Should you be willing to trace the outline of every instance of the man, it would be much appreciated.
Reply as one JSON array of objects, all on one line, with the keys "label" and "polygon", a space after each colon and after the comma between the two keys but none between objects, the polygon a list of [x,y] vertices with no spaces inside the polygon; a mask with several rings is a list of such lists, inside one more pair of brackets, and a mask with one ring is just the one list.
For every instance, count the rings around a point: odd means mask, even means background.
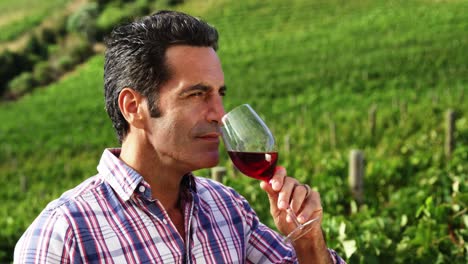
[{"label": "man", "polygon": [[[16,263],[269,263],[330,263],[343,261],[331,250],[327,249],[319,223],[291,244],[283,244],[282,237],[261,223],[245,199],[232,189],[205,178],[193,177],[191,171],[214,166],[219,162],[219,129],[221,117],[225,114],[223,107],[223,97],[226,91],[220,60],[216,54],[218,35],[215,29],[204,22],[185,14],[167,11],[162,11],[136,22],[115,28],[107,42],[104,79],[106,108],[122,145],[120,149],[105,149],[98,167],[98,174],[49,204],[28,229],[17,244],[14,257]],[[272,181],[261,185],[270,198],[271,213],[280,232],[287,235],[295,226],[284,211],[290,203],[300,222],[322,215],[319,194],[287,175],[284,168],[278,167]]]}]

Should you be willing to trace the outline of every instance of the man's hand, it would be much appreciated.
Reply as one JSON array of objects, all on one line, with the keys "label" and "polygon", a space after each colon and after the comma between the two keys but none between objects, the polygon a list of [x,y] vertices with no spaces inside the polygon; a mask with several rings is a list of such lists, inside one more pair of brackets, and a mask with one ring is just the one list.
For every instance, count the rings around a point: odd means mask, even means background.
[{"label": "man's hand", "polygon": [[287,213],[287,209],[291,208],[296,215],[299,223],[304,223],[314,218],[318,217],[320,218],[317,222],[313,223],[314,227],[302,237],[305,239],[314,239],[319,233],[321,237],[321,226],[322,210],[319,193],[312,190],[309,186],[301,184],[294,178],[286,176],[286,170],[282,167],[277,167],[274,175],[269,183],[263,182],[261,184],[261,188],[267,192],[270,200],[270,212],[279,231],[285,236],[292,232],[297,227],[291,216]]},{"label": "man's hand", "polygon": [[311,189],[308,185],[300,184],[296,179],[287,176],[285,168],[278,166],[270,182],[261,182],[261,188],[267,192],[270,202],[270,212],[279,231],[286,236],[292,232],[297,226],[295,222],[287,212],[288,207],[292,209],[296,215],[299,223],[304,223],[310,220],[318,217],[320,219],[313,223],[311,229],[306,229],[307,231],[303,236],[293,242],[296,253],[300,262],[312,263],[331,263],[331,259],[325,243],[321,227],[321,223],[323,212],[319,193]]}]

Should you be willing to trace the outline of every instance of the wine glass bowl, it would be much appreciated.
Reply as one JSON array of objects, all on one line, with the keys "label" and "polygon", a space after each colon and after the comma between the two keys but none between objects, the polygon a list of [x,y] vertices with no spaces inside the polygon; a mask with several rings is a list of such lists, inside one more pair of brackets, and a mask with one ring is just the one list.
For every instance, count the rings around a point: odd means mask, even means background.
[{"label": "wine glass bowl", "polygon": [[238,151],[245,151],[249,152],[258,151],[263,151],[270,152],[276,150],[275,139],[267,126],[264,122],[252,108],[249,104],[244,104],[233,109],[222,117],[222,128],[223,138],[226,146],[229,150]]},{"label": "wine glass bowl", "polygon": [[[265,123],[249,104],[244,104],[235,108],[222,117],[221,135],[227,151],[231,160],[239,171],[248,176],[257,179],[262,180],[268,183],[274,174],[278,157],[278,153],[274,137],[270,130]],[[310,230],[312,223],[318,220],[317,218],[310,220],[303,224],[299,223],[295,214],[289,206],[287,212],[297,227],[291,233],[286,236],[285,241],[293,241],[303,236],[306,232]]]},{"label": "wine glass bowl", "polygon": [[237,169],[246,175],[260,180],[269,181],[273,175],[278,157],[278,153],[276,149],[275,139],[267,126],[254,110],[249,105],[245,104],[235,108],[224,116],[222,120],[223,125],[221,130],[224,143],[230,157]]}]

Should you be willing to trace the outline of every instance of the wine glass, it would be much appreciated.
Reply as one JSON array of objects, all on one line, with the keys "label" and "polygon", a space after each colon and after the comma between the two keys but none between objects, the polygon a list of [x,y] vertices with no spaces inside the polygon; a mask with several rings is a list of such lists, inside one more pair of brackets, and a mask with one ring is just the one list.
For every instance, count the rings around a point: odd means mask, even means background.
[{"label": "wine glass", "polygon": [[[222,125],[221,130],[224,143],[231,160],[239,171],[248,176],[257,179],[262,180],[268,183],[274,174],[278,157],[278,152],[274,137],[268,127],[251,106],[246,103],[235,108],[222,117]],[[297,217],[292,209],[288,207],[287,212],[296,225],[296,228],[288,235],[284,239],[285,242],[291,242],[300,238],[311,229],[312,223],[318,220],[318,218],[311,219],[303,224],[299,223]]]}]

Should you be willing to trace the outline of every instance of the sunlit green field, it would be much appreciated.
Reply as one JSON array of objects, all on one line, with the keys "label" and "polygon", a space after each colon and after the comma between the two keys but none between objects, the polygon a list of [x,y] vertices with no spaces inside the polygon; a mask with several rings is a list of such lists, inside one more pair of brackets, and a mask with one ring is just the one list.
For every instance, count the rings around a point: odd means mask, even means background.
[{"label": "sunlit green field", "polygon": [[[323,223],[329,246],[335,249],[350,263],[465,263],[467,259],[468,143],[468,1],[462,1],[237,1],[191,1],[177,8],[203,18],[218,28],[220,35],[219,55],[223,63],[228,93],[224,101],[227,110],[241,103],[249,103],[263,116],[275,135],[280,147],[279,162],[288,169],[289,174],[311,184],[320,191],[325,212]],[[50,86],[38,89],[18,101],[0,104],[0,200],[5,201],[0,208],[0,257],[9,260],[16,240],[47,203],[84,179],[96,173],[96,166],[103,148],[118,146],[111,124],[104,110],[102,80],[103,58],[99,54],[65,78]],[[266,197],[260,190],[257,182],[235,174],[224,152],[220,166],[228,167],[228,174],[224,182],[240,192],[250,201],[262,220],[272,227]],[[354,201],[347,185],[348,156],[351,149],[362,149],[366,159],[364,204],[359,207]],[[455,150],[450,161],[444,155],[445,126],[443,117],[449,108],[457,113]],[[369,112],[376,108],[376,130],[370,130]],[[209,170],[201,170],[197,174],[208,177]],[[8,4],[0,0],[0,9]]]},{"label": "sunlit green field", "polygon": [[40,24],[46,17],[51,16],[56,12],[61,11],[72,0],[49,0],[45,1],[33,0],[18,0],[14,1],[8,0],[0,0],[0,42],[11,41]]}]

